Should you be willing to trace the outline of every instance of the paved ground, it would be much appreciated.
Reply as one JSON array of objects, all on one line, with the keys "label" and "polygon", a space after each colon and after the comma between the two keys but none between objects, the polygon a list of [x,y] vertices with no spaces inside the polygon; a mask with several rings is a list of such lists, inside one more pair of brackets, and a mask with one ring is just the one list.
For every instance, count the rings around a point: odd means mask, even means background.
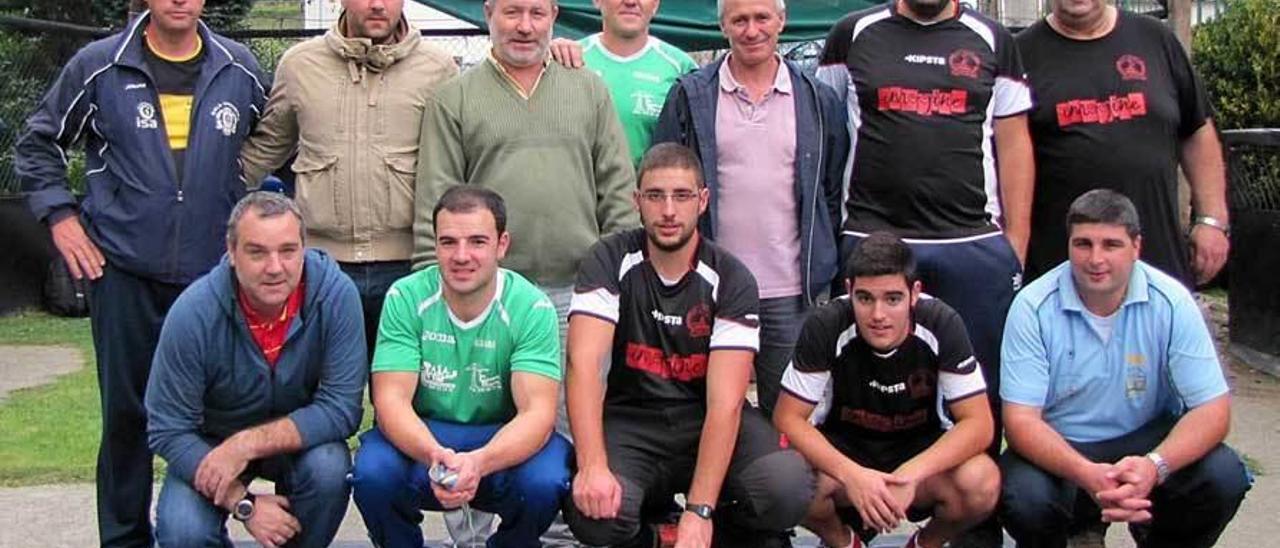
[{"label": "paved ground", "polygon": [[[1280,545],[1280,488],[1280,454],[1271,443],[1280,433],[1280,379],[1250,369],[1233,359],[1229,368],[1229,378],[1234,390],[1232,430],[1228,442],[1241,453],[1260,474],[1235,520],[1220,540],[1219,546],[1229,548]],[[96,545],[97,540],[94,516],[93,485],[75,484],[0,489],[0,548],[36,546],[78,548]],[[77,351],[62,348],[0,347],[0,403],[9,391],[50,381],[57,376],[82,367]],[[337,548],[369,548],[358,512],[352,506],[333,546]],[[1116,548],[1126,548],[1134,546],[1123,527],[1110,527],[1106,545]],[[442,523],[436,515],[429,515],[424,523],[427,538],[438,541],[446,536]],[[252,546],[242,527],[233,523],[228,527],[239,546]],[[874,546],[899,546],[906,536],[900,534],[877,540]],[[1209,306],[1216,324],[1221,325],[1225,310],[1221,304]],[[796,541],[796,546],[816,546],[816,539],[806,533]]]},{"label": "paved ground", "polygon": [[12,391],[44,384],[51,382],[58,376],[73,372],[83,367],[84,362],[78,350],[66,347],[28,346],[5,346],[0,352],[0,404],[4,401]]}]

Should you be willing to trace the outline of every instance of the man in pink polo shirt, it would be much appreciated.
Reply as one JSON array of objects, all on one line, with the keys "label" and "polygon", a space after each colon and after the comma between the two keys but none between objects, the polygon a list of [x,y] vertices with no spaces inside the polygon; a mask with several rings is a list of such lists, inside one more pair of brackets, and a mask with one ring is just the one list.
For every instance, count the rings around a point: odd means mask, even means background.
[{"label": "man in pink polo shirt", "polygon": [[845,110],[831,90],[776,54],[777,41],[786,21],[785,0],[724,0],[719,3],[720,26],[732,49],[726,57],[682,79],[671,91],[654,134],[654,142],[677,141],[696,150],[702,162],[711,201],[699,228],[746,265],[758,281],[760,302],[761,342],[755,365],[760,407],[769,415],[777,398],[782,373],[788,362],[805,312],[831,283],[837,272],[837,238],[840,216],[842,169],[849,149]]}]

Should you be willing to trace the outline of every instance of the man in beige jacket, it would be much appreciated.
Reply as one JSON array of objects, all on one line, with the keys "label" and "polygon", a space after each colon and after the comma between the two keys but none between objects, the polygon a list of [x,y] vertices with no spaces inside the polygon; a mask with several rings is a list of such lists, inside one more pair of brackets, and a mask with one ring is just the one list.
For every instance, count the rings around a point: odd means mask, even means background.
[{"label": "man in beige jacket", "polygon": [[342,0],[343,14],[326,34],[291,47],[280,60],[270,97],[258,126],[240,152],[247,183],[255,185],[267,174],[283,165],[295,152],[296,198],[306,219],[308,244],[329,252],[356,284],[362,300],[367,340],[371,357],[384,295],[392,282],[409,273],[413,248],[414,192],[420,125],[424,106],[437,85],[455,76],[458,68],[450,56],[422,39],[419,32],[402,17],[403,0]]}]

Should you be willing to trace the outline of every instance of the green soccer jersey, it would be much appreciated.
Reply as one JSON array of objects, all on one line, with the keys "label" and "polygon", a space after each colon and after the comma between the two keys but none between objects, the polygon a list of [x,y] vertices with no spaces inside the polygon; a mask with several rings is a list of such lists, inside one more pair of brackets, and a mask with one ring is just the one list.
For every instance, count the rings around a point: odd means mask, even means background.
[{"label": "green soccer jersey", "polygon": [[533,373],[559,381],[562,377],[559,330],[555,308],[546,295],[519,274],[503,269],[498,270],[496,296],[482,314],[464,323],[452,313],[443,297],[439,267],[432,266],[396,281],[386,294],[371,372],[397,371],[418,373],[419,382],[412,405],[420,417],[466,424],[490,424],[506,422],[516,414],[509,381],[513,372]]},{"label": "green soccer jersey", "polygon": [[664,105],[669,90],[679,76],[698,69],[697,65],[688,54],[655,37],[651,37],[643,49],[628,57],[620,57],[609,52],[600,42],[600,33],[582,39],[583,55],[587,67],[595,72],[605,81],[625,132],[632,160],[637,166],[650,145],[652,132]]}]

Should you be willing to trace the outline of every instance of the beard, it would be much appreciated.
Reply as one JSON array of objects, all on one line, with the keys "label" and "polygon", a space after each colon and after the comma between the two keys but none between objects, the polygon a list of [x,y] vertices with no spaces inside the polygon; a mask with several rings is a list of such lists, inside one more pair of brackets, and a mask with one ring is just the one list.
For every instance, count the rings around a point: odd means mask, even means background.
[{"label": "beard", "polygon": [[681,233],[674,242],[665,242],[659,239],[655,233],[657,229],[651,230],[646,227],[646,233],[648,241],[657,249],[668,253],[678,251],[684,248],[692,239],[696,231],[693,227],[686,231]]},{"label": "beard", "polygon": [[934,19],[946,9],[952,0],[903,0],[911,12],[921,19],[928,20]]}]

